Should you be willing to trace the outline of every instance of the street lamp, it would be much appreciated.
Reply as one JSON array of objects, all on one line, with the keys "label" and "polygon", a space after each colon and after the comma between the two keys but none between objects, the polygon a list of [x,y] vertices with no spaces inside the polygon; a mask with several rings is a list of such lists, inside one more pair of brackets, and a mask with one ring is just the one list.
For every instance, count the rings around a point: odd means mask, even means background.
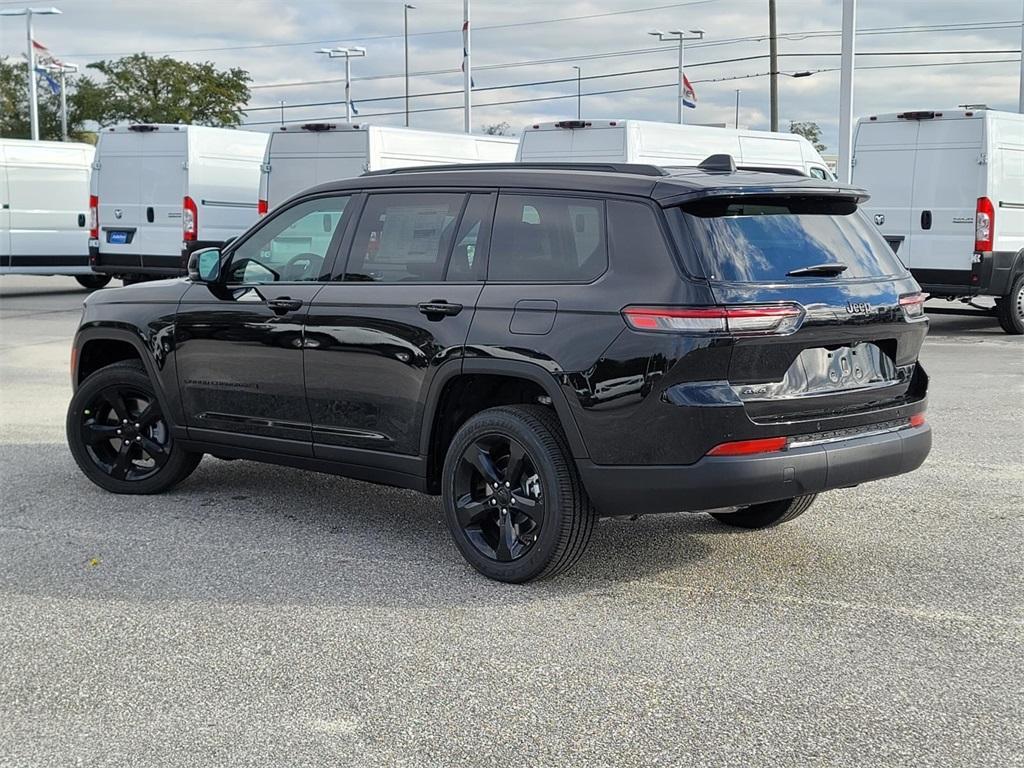
[{"label": "street lamp", "polygon": [[351,109],[352,105],[351,94],[351,58],[365,57],[366,53],[366,48],[359,46],[347,47],[324,48],[319,50],[318,53],[327,55],[330,59],[344,57],[345,61],[345,98],[346,122],[351,122]]},{"label": "street lamp", "polygon": [[678,53],[678,82],[677,105],[677,122],[683,123],[683,102],[684,54],[684,41],[702,40],[705,33],[702,29],[689,30],[690,37],[686,37],[686,32],[679,30],[671,30],[667,33],[659,30],[649,31],[649,35],[656,36],[661,41],[675,41],[679,42]]},{"label": "street lamp", "polygon": [[68,142],[68,114],[66,92],[66,73],[79,72],[79,66],[75,64],[60,62],[55,62],[46,67],[51,71],[59,74],[60,84],[62,140]]},{"label": "street lamp", "polygon": [[404,45],[405,67],[405,126],[409,127],[409,116],[410,112],[409,99],[409,69],[408,18],[408,11],[416,9],[416,6],[411,4],[404,4],[403,12],[404,16]]},{"label": "street lamp", "polygon": [[32,23],[32,17],[38,15],[60,15],[62,11],[54,7],[47,8],[34,8],[6,9],[0,10],[0,16],[26,16],[26,22],[29,94],[31,136],[32,140],[39,140],[39,128],[36,79],[36,65],[35,52],[33,44]]},{"label": "street lamp", "polygon": [[573,65],[575,66],[571,67],[577,71],[577,119],[581,119],[581,67]]}]

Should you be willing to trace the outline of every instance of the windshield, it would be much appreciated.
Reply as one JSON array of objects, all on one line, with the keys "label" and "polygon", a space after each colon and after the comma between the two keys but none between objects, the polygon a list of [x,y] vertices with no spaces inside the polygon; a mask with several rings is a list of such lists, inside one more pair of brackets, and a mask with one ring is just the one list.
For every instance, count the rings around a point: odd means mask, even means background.
[{"label": "windshield", "polygon": [[763,197],[737,198],[710,198],[682,206],[679,210],[695,240],[699,256],[709,279],[734,282],[833,280],[906,275],[905,268],[882,237],[874,229],[852,200],[836,198]]}]

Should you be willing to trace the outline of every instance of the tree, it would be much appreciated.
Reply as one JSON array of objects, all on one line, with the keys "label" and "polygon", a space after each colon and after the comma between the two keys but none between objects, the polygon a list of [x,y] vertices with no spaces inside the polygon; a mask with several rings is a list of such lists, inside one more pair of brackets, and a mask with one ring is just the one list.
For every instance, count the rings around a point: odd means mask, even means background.
[{"label": "tree", "polygon": [[80,78],[74,100],[86,118],[105,126],[120,122],[197,124],[212,126],[236,126],[240,124],[250,93],[248,84],[251,80],[249,73],[239,68],[219,70],[210,62],[197,63],[185,62],[168,57],[155,58],[140,52],[117,60],[95,62],[87,66],[104,75],[101,83],[87,77]]},{"label": "tree", "polygon": [[486,124],[481,127],[481,132],[487,135],[506,136],[515,135],[508,122],[503,121],[492,124]]},{"label": "tree", "polygon": [[816,122],[800,122],[790,121],[790,132],[804,137],[812,144],[819,153],[824,152],[827,146],[821,142],[821,130],[819,126]]},{"label": "tree", "polygon": [[[27,67],[24,60],[12,59],[0,60],[0,137],[31,139],[28,92]],[[38,84],[38,97],[40,137],[45,140],[61,140],[60,99],[59,93],[55,95],[44,80]],[[68,104],[69,114],[69,137],[76,140],[91,140],[92,134],[83,129],[83,119],[75,99],[76,83],[71,75],[66,80],[69,96]]]}]

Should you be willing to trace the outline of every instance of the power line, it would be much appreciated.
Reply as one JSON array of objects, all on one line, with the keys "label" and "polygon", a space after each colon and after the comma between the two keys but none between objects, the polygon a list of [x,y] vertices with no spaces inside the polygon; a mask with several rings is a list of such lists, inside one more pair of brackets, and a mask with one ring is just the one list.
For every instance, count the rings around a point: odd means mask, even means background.
[{"label": "power line", "polygon": [[[1018,63],[1019,59],[1012,58],[1008,59],[993,59],[977,61],[937,62],[924,62],[904,64],[872,65],[861,66],[857,67],[857,71],[865,70],[925,67],[960,66],[1000,63]],[[690,81],[694,84],[724,82],[770,76],[768,72],[715,78],[697,79]],[[810,74],[840,71],[840,67],[829,67],[810,70]]]},{"label": "power line", "polygon": [[[636,9],[636,8],[575,16],[501,24],[476,26],[472,31],[477,32],[487,30],[504,29],[545,24],[584,20],[628,14],[641,13],[710,3],[718,0],[686,0],[688,1]],[[356,37],[349,37],[342,39],[320,40],[289,43],[256,44],[248,45],[182,49],[171,49],[148,52],[154,55],[160,55],[172,53],[198,53],[321,45],[342,42],[364,42],[376,40],[403,38],[403,34],[393,34]],[[135,52],[101,52],[64,54],[65,57],[118,56],[129,55]],[[459,28],[409,33],[411,38],[446,34],[460,34]]]},{"label": "power line", "polygon": [[[979,51],[897,51],[877,52],[858,52],[857,56],[919,56],[942,55],[981,55],[1003,53],[1018,53],[1018,49],[1002,49]],[[481,92],[559,84],[576,82],[577,77],[562,78],[473,88],[473,92]],[[670,66],[584,76],[581,80],[594,80],[671,71],[676,70],[675,66]],[[737,63],[768,58],[768,53],[748,56],[693,63],[688,65],[688,69],[692,69],[726,63]],[[345,100],[330,100],[286,105],[290,109],[305,108],[343,104]],[[451,95],[463,93],[462,89],[410,94],[410,98],[422,98]],[[825,57],[838,56],[838,53],[783,53],[779,57]],[[405,94],[392,96],[374,97],[356,100],[360,103],[370,103],[403,99]],[[281,109],[281,104],[247,107],[246,113]]]}]

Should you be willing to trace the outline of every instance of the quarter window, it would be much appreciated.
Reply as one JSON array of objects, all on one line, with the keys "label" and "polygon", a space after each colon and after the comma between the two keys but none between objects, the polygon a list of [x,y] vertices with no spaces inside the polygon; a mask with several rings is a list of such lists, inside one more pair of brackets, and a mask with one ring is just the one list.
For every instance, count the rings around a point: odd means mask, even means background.
[{"label": "quarter window", "polygon": [[352,244],[344,279],[380,282],[439,282],[443,280],[454,231],[465,197],[461,194],[428,193],[406,194],[372,194],[368,199]]},{"label": "quarter window", "polygon": [[305,201],[274,214],[260,229],[239,245],[233,254],[230,269],[230,282],[257,283],[310,281],[319,279],[325,261],[330,252],[331,243],[343,219],[349,197],[327,197]]},{"label": "quarter window", "polygon": [[604,203],[598,200],[552,196],[501,195],[497,206],[487,280],[506,282],[589,282],[604,272],[608,264]]}]

